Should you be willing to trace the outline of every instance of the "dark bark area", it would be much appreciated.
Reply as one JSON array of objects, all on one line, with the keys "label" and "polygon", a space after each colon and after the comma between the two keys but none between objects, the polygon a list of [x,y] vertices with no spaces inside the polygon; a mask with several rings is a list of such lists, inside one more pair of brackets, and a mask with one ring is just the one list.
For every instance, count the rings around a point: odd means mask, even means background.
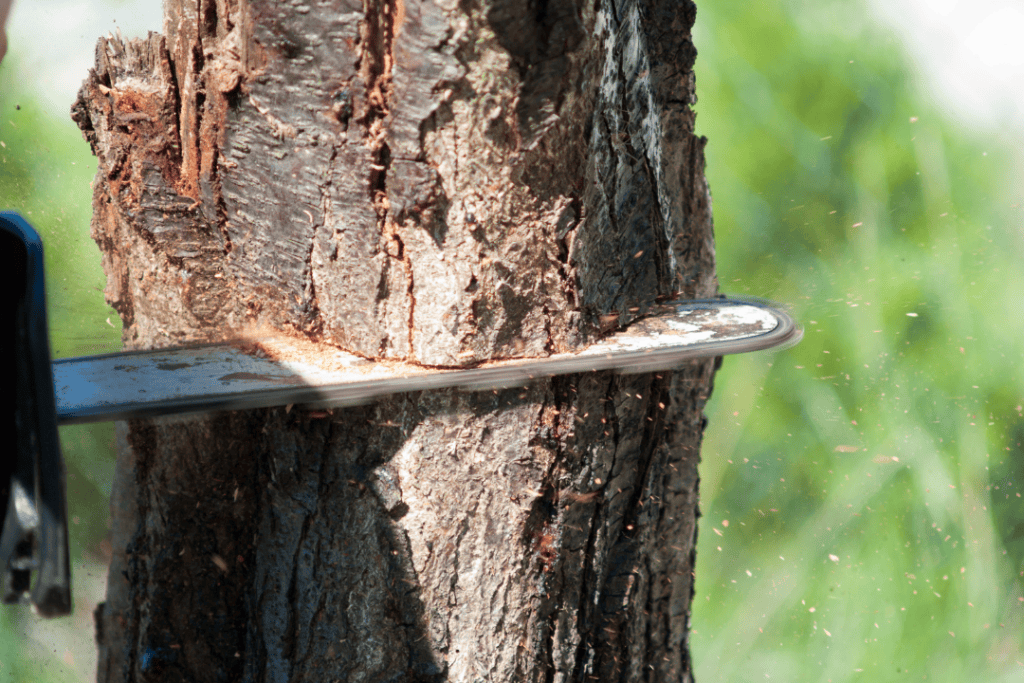
[{"label": "dark bark area", "polygon": [[[457,3],[396,0],[278,4],[242,1],[169,0],[163,33],[138,42],[104,38],[73,113],[99,158],[93,226],[108,276],[107,298],[123,317],[127,347],[155,347],[271,329],[378,358],[456,367],[508,356],[538,356],[583,344],[611,319],[625,324],[662,296],[712,296],[716,290],[710,200],[703,174],[703,140],[693,136],[693,4],[662,0]],[[696,527],[699,447],[714,365],[706,360],[667,374],[591,373],[493,392],[443,391],[395,396],[370,406],[324,412],[295,407],[124,424],[113,511],[115,553],[106,603],[97,612],[101,681],[474,681],[689,680],[687,633]]]}]

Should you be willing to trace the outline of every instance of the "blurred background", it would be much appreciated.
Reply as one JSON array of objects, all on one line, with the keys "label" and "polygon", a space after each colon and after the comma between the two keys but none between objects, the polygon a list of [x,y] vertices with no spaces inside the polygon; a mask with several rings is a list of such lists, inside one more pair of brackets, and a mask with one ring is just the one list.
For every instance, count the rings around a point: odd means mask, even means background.
[{"label": "blurred background", "polygon": [[1024,6],[1017,2],[822,2],[779,0],[755,3],[697,3],[697,132],[707,136],[708,177],[712,188],[721,289],[787,301],[806,330],[802,344],[779,354],[728,357],[717,379],[703,455],[692,647],[698,681],[1024,681],[1024,503],[1020,486],[1024,481],[1024,296],[1021,143],[1024,120]]},{"label": "blurred background", "polygon": [[[1023,229],[1024,13],[1018,2],[977,0],[764,0],[758,3],[697,2],[698,134],[707,135],[721,290],[786,301],[806,329],[803,343],[784,352],[727,358],[717,378],[703,453],[702,506],[691,647],[698,681],[1024,681],[1024,329]],[[0,207],[19,210],[42,232],[46,243],[52,341],[56,357],[116,350],[120,321],[104,302],[99,252],[88,236],[94,161],[68,113],[99,36],[119,29],[127,38],[161,28],[160,3],[16,0],[8,26],[10,48],[0,68]],[[0,608],[0,681],[86,681],[95,677],[92,610],[103,595],[109,547],[105,539],[114,459],[112,424],[61,429],[67,464],[76,611],[71,618],[40,622],[25,609]]]}]

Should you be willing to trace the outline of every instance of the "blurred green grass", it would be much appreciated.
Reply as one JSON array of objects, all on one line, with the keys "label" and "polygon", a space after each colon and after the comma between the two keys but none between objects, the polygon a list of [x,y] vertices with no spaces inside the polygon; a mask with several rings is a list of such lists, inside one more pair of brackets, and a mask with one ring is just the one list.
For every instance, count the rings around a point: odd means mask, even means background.
[{"label": "blurred green grass", "polygon": [[[19,211],[41,234],[44,244],[51,351],[56,358],[111,350],[120,346],[120,319],[103,303],[104,280],[98,250],[88,235],[91,212],[91,181],[97,167],[87,145],[68,116],[57,120],[44,111],[19,78],[18,54],[7,54],[0,69],[0,208]],[[40,621],[26,607],[0,608],[0,681],[78,681],[95,679],[95,651],[92,611],[104,593],[109,547],[106,543],[108,504],[114,464],[113,424],[63,427],[60,435],[66,463],[74,610],[72,617]]]},{"label": "blurred green grass", "polygon": [[1024,547],[1022,376],[1022,313],[1024,309],[1019,162],[1006,140],[965,129],[945,120],[920,87],[908,59],[890,33],[873,23],[861,3],[777,1],[760,3],[699,3],[697,23],[698,133],[708,136],[708,176],[714,200],[719,276],[723,291],[758,294],[789,303],[807,331],[801,345],[776,355],[729,357],[717,378],[701,467],[702,505],[692,642],[698,681],[883,681],[1024,681],[1021,582]]}]

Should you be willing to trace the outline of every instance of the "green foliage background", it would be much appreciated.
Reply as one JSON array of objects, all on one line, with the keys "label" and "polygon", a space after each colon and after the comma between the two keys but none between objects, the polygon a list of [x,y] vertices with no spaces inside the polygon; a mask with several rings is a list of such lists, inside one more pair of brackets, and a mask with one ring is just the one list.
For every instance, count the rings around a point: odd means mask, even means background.
[{"label": "green foliage background", "polygon": [[702,505],[692,643],[698,681],[1024,681],[1021,572],[1024,555],[1022,344],[1023,291],[1020,177],[1006,140],[974,136],[946,120],[922,92],[898,41],[871,21],[861,3],[782,0],[758,3],[698,3],[697,32],[698,133],[708,136],[708,175],[714,199],[719,276],[723,291],[758,294],[788,303],[805,328],[804,342],[786,352],[727,358],[717,381],[703,454]]},{"label": "green foliage background", "polygon": [[[1022,321],[1024,306],[1019,160],[1007,140],[973,134],[948,122],[921,91],[900,47],[859,2],[770,0],[759,3],[698,3],[698,132],[709,137],[708,176],[713,190],[721,289],[787,301],[807,332],[801,345],[784,352],[727,358],[716,382],[702,464],[702,508],[691,649],[699,681],[1024,681],[1022,564],[1024,560]],[[119,320],[103,303],[99,253],[88,237],[93,159],[70,119],[47,117],[16,78],[18,54],[9,54],[0,70],[0,206],[21,211],[45,237],[54,356],[109,351],[119,337]],[[71,619],[40,623],[24,610],[0,609],[0,680],[67,681],[91,679],[92,607],[102,594],[107,509],[113,466],[113,430],[110,424],[61,430],[69,476],[76,611]]]}]

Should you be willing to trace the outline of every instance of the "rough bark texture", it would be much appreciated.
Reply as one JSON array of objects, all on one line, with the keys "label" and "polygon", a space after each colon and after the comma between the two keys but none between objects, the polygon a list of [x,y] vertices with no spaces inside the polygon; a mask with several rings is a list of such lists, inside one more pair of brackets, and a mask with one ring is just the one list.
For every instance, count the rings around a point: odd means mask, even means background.
[{"label": "rough bark texture", "polygon": [[[108,276],[107,298],[125,320],[125,346],[140,348],[219,338],[261,325],[376,358],[458,367],[497,357],[543,355],[587,342],[611,316],[624,324],[661,296],[712,296],[716,290],[710,200],[703,174],[703,140],[693,136],[693,3],[674,0],[385,0],[273,3],[256,0],[167,0],[164,34],[137,41],[104,38],[73,114],[99,158],[93,227]],[[115,554],[106,603],[97,610],[101,681],[622,681],[690,679],[687,628],[691,599],[702,413],[715,369],[710,361],[655,375],[588,374],[490,393],[435,392],[395,396],[370,406],[323,412],[298,407],[124,424],[114,507]]]}]

